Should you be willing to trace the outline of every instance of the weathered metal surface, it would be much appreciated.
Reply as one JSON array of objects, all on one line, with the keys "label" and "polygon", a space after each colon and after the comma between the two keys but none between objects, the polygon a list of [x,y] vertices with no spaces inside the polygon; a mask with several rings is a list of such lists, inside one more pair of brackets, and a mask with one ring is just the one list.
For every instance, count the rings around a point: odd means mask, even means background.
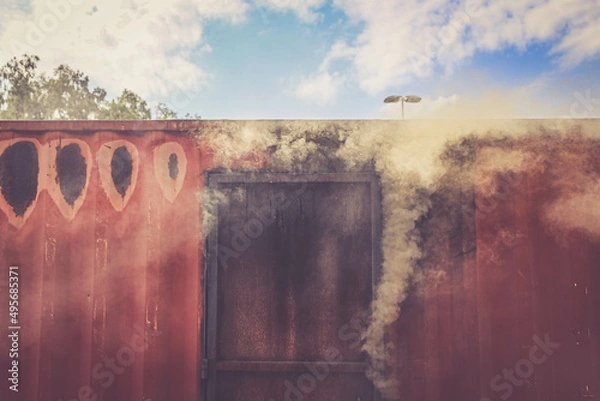
[{"label": "weathered metal surface", "polygon": [[[147,132],[142,136],[126,136],[110,131],[93,132],[59,131],[22,134],[0,132],[0,140],[9,143],[39,143],[39,168],[37,198],[20,216],[10,207],[0,214],[0,262],[2,266],[18,265],[21,273],[20,309],[21,329],[19,361],[21,367],[19,393],[13,394],[4,383],[0,389],[1,400],[129,400],[198,399],[201,389],[198,360],[201,355],[199,339],[202,306],[200,260],[202,241],[197,193],[202,189],[202,163],[211,161],[201,158],[194,140],[157,131]],[[46,125],[32,122],[10,124],[2,122],[2,129],[11,124],[15,132],[42,129]],[[178,154],[179,175],[174,179],[158,172],[169,170],[170,154]],[[129,169],[114,159],[114,151],[123,145],[130,153]],[[63,123],[66,128],[85,130],[86,123]],[[3,350],[0,365],[2,372],[8,372],[8,361]],[[75,142],[82,152],[59,153]],[[65,176],[64,166],[73,166],[79,176]],[[157,153],[165,145],[186,150]],[[7,308],[1,307],[0,321],[7,322]],[[8,351],[7,337],[3,334],[0,347]],[[121,172],[127,185],[115,186]],[[2,304],[7,304],[6,291],[2,289]],[[145,124],[148,129],[162,125]],[[181,166],[187,162],[187,173]]]},{"label": "weathered metal surface", "polygon": [[169,120],[158,121],[140,120],[108,121],[109,120],[67,120],[45,121],[41,120],[23,121],[0,121],[0,132],[24,134],[22,133],[28,133],[36,135],[54,131],[78,135],[92,135],[104,131],[114,132],[122,135],[135,136],[140,136],[150,132],[164,132],[181,136],[187,136],[190,130],[213,127],[218,124],[213,121]]},{"label": "weathered metal surface", "polygon": [[[188,130],[206,131],[222,128],[219,122],[1,122],[0,127],[0,158],[8,147],[24,141],[37,150],[38,174],[24,174],[26,182],[38,181],[36,186],[1,185],[18,191],[0,199],[0,266],[20,265],[20,392],[16,397],[4,383],[0,388],[0,400],[95,400],[202,400],[205,386],[201,379],[203,322],[203,241],[200,227],[204,171],[220,167],[211,161],[212,149],[198,146]],[[543,220],[544,207],[559,194],[551,183],[563,170],[580,168],[571,161],[594,148],[594,141],[578,139],[558,146],[552,164],[526,171],[493,206],[475,184],[458,198],[434,199],[431,213],[445,219],[449,232],[435,239],[440,259],[424,260],[422,264],[435,263],[437,274],[421,282],[402,305],[400,317],[388,332],[392,344],[391,374],[401,380],[397,399],[410,400],[564,400],[593,401],[599,397],[600,387],[600,246],[597,240],[581,231],[552,232]],[[358,176],[332,176],[320,183],[310,179],[314,188],[290,204],[240,258],[235,258],[206,296],[222,301],[213,318],[213,356],[205,368],[220,399],[255,399],[271,393],[274,400],[301,395],[306,399],[369,399],[371,386],[364,374],[365,360],[354,343],[365,319],[352,313],[368,305],[373,281],[361,268],[380,264],[359,245],[369,242],[367,235],[366,188],[348,186]],[[247,202],[263,203],[271,185],[285,187],[282,181],[256,183],[265,174],[248,178],[249,186],[240,185],[240,176],[224,175],[220,182],[231,187],[245,187],[222,210],[220,225],[246,224],[253,215]],[[8,336],[0,337],[0,371],[8,372]],[[341,352],[345,360],[324,364],[326,346],[331,344]],[[297,381],[309,370],[304,361],[313,360],[318,385],[311,392],[312,380]],[[131,163],[113,162],[114,150],[124,145],[131,157]],[[561,346],[540,354],[545,336]],[[0,303],[7,305],[6,278],[1,277]],[[234,230],[225,230],[218,241],[233,241]],[[474,202],[482,206],[470,214],[462,209]],[[0,324],[8,321],[6,306],[0,307]],[[600,165],[591,163],[590,174],[600,175]],[[11,171],[5,157],[0,163],[0,171]],[[125,164],[123,179],[112,169]],[[379,197],[371,195],[370,207],[378,207]],[[338,224],[351,211],[357,214]],[[328,366],[327,378],[319,379]]]},{"label": "weathered metal surface", "polygon": [[[600,316],[600,244],[595,237],[581,230],[552,229],[544,219],[549,202],[558,198],[560,175],[576,167],[572,162],[596,147],[596,141],[581,139],[554,145],[559,151],[552,155],[551,163],[540,157],[534,168],[510,175],[500,174],[492,183],[493,193],[487,193],[473,183],[471,192],[464,192],[459,202],[454,197],[452,205],[443,200],[433,208],[451,224],[446,240],[437,244],[441,258],[434,267],[438,274],[403,304],[402,313],[393,328],[397,350],[394,374],[402,381],[399,399],[422,400],[473,400],[490,401],[594,400],[599,397],[600,381],[599,320]],[[521,140],[518,149],[525,152],[535,147],[535,141]],[[587,174],[600,174],[597,166]]]},{"label": "weathered metal surface", "polygon": [[372,390],[372,385],[363,373],[348,374],[328,373],[322,382],[318,380],[319,374],[303,373],[226,372],[219,374],[217,388],[219,389],[218,400],[263,400],[265,395],[272,395],[265,400],[305,400],[309,401],[324,400],[341,400],[364,401],[373,399]]},{"label": "weathered metal surface", "polygon": [[[260,371],[287,372],[301,372],[307,368],[307,361],[216,361],[216,369],[219,371],[249,371],[256,372]],[[328,361],[314,361],[309,364],[320,370],[326,370],[329,372],[365,372],[367,368],[367,363]]]},{"label": "weathered metal surface", "polygon": [[[217,226],[209,240],[209,290],[207,302],[208,330],[207,358],[214,367],[209,373],[208,400],[223,400],[242,395],[245,400],[282,399],[291,391],[316,401],[336,398],[374,400],[373,386],[363,377],[359,386],[354,378],[352,386],[338,386],[348,381],[340,372],[365,372],[365,355],[360,351],[358,319],[367,314],[373,291],[375,269],[373,265],[378,216],[371,199],[379,192],[373,175],[213,175],[208,176],[209,187],[222,193],[226,198],[218,207]],[[328,383],[317,390],[317,383],[326,379]],[[281,372],[295,372],[285,376]]]}]

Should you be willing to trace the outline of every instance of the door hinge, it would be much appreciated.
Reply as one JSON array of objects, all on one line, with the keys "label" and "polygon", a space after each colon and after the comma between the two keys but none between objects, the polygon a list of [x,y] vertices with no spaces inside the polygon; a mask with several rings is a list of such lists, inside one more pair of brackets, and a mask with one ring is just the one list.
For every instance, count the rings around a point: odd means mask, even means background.
[{"label": "door hinge", "polygon": [[201,364],[201,378],[202,380],[206,380],[208,375],[208,360],[206,359],[202,359]]}]

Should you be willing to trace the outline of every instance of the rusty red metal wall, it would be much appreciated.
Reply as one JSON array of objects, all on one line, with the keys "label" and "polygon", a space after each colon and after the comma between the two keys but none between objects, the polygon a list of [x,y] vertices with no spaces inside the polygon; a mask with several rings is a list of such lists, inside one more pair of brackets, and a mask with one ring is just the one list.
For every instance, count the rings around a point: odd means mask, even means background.
[{"label": "rusty red metal wall", "polygon": [[[20,382],[18,395],[9,391],[5,378],[10,362],[4,352],[10,348],[6,335],[2,335],[0,368],[4,373],[0,392],[2,400],[145,400],[199,400],[200,322],[202,318],[200,255],[202,251],[199,193],[203,185],[202,171],[210,165],[210,157],[201,153],[194,140],[183,135],[186,131],[165,123],[66,123],[55,124],[51,132],[36,123],[14,123],[12,129],[0,133],[0,141],[7,147],[19,142],[35,142],[39,157],[39,188],[37,198],[21,218],[10,208],[0,215],[0,262],[1,266],[18,265],[20,278],[19,347]],[[64,148],[74,140],[82,150],[89,176],[79,202],[66,206],[55,177],[56,168],[53,157],[56,147]],[[111,156],[122,145],[131,152],[133,177],[123,196],[115,191],[111,178]],[[177,180],[168,175],[171,154],[177,154]],[[0,308],[0,322],[8,322],[7,307]],[[7,305],[7,292],[2,288],[2,303]]]},{"label": "rusty red metal wall", "polygon": [[[476,178],[470,189],[434,203],[432,221],[444,220],[451,228],[436,246],[439,257],[430,259],[429,265],[436,273],[405,301],[400,317],[392,329],[396,346],[394,373],[401,381],[398,399],[423,400],[533,401],[570,400],[589,401],[598,399],[600,390],[600,245],[597,237],[580,229],[553,228],[544,217],[549,205],[563,195],[559,184],[579,174],[598,177],[600,173],[598,140],[576,138],[558,141],[536,139],[492,143],[489,147],[497,149],[514,149],[534,154],[536,159],[531,168],[515,173],[496,175],[488,185],[491,191],[486,191]],[[477,177],[484,175],[480,167],[484,145],[478,150]],[[573,194],[588,189],[573,182]]]},{"label": "rusty red metal wall", "polygon": [[[16,122],[0,124],[0,153],[17,142],[33,142],[39,156],[39,183],[34,202],[19,217],[7,202],[0,204],[0,266],[18,265],[20,277],[19,342],[20,390],[16,398],[5,383],[0,388],[0,399],[37,400],[201,400],[203,391],[200,378],[202,303],[202,269],[201,196],[204,170],[215,168],[209,148],[197,146],[196,140],[185,135],[196,123],[166,122]],[[542,207],[557,194],[541,171],[525,173],[493,207],[474,209],[474,213],[463,213],[464,204],[489,205],[489,195],[476,191],[463,193],[460,202],[442,205],[440,214],[452,214],[454,231],[438,244],[446,259],[438,266],[444,278],[429,281],[405,301],[400,318],[389,331],[395,346],[391,373],[401,381],[398,400],[596,400],[600,389],[600,294],[600,244],[581,232],[571,231],[558,239],[542,222]],[[56,160],[56,149],[78,143],[90,179],[71,206],[62,195],[52,160]],[[132,179],[124,195],[108,187],[113,152],[124,146],[132,156]],[[10,362],[5,352],[11,345],[5,334],[0,341],[0,370],[7,373]],[[561,345],[541,355],[539,343],[547,336]],[[178,177],[173,180],[169,163],[173,154],[178,155]],[[1,305],[8,304],[7,277],[2,277]],[[569,151],[582,152],[591,145],[583,140]],[[7,307],[1,306],[0,323],[9,322]],[[536,361],[547,355],[542,363],[533,363],[530,351],[536,346]],[[211,129],[211,122],[203,122],[201,129]],[[528,374],[514,377],[515,370]]]}]

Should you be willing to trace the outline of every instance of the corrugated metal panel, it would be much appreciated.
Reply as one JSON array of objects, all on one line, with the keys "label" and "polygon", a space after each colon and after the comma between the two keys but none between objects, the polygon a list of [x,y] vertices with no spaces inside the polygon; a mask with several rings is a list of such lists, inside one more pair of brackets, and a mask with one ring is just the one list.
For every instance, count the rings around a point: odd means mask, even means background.
[{"label": "corrugated metal panel", "polygon": [[[38,157],[37,187],[21,186],[9,204],[0,196],[0,266],[18,265],[20,274],[20,393],[16,399],[6,385],[0,386],[0,399],[37,400],[69,400],[98,395],[97,400],[202,400],[201,364],[202,272],[203,239],[200,230],[201,197],[204,170],[213,169],[210,149],[198,148],[187,131],[219,129],[219,122],[174,122],[0,122],[0,154],[19,141],[32,143],[14,151],[21,156],[34,149]],[[463,213],[463,207],[474,202],[489,206],[485,196],[474,186],[459,202],[440,199],[431,212],[446,215],[452,230],[436,244],[443,258],[434,261],[445,275],[441,279],[429,281],[404,302],[400,318],[389,331],[394,345],[392,373],[402,380],[398,399],[423,400],[461,399],[500,400],[511,391],[510,400],[595,400],[600,388],[600,290],[600,245],[582,232],[571,231],[559,238],[541,220],[546,200],[555,198],[557,189],[548,183],[554,178],[534,168],[493,207],[479,209],[473,214]],[[64,156],[78,173],[56,181],[56,169],[52,167],[58,151],[78,143],[80,156]],[[330,389],[361,386],[362,372],[351,379],[331,374]],[[544,359],[537,342],[543,341],[547,332],[550,340],[562,344]],[[8,372],[8,337],[0,339],[0,370]],[[257,378],[222,376],[220,385],[223,389],[236,380],[242,389]],[[591,145],[585,141],[566,144],[562,155],[582,153]],[[1,303],[7,304],[6,278],[2,277]],[[8,322],[7,307],[0,307],[0,323]],[[569,166],[567,156],[553,164]],[[537,345],[534,358],[541,363],[533,363],[529,352]],[[114,159],[114,151],[122,147],[120,156]],[[113,178],[113,163],[119,171]]]},{"label": "corrugated metal panel", "polygon": [[[96,400],[198,399],[200,391],[198,360],[201,356],[199,336],[202,314],[200,256],[202,248],[198,194],[203,184],[202,171],[210,161],[201,156],[193,140],[156,131],[140,136],[123,136],[115,132],[103,131],[83,136],[77,132],[53,132],[37,135],[3,133],[8,146],[25,141],[39,142],[39,194],[26,221],[15,215],[16,224],[9,224],[6,213],[0,215],[1,266],[18,265],[21,277],[20,338],[19,361],[21,368],[18,400],[69,400],[97,396]],[[78,140],[82,148],[89,147],[90,153],[85,158],[88,183],[80,194],[81,204],[69,205],[55,176],[55,147],[66,147],[70,140]],[[1,370],[7,373],[9,360],[2,351]],[[19,128],[40,129],[43,125],[32,123],[19,124]],[[0,321],[7,322],[7,307],[1,307]],[[0,393],[3,400],[11,395],[3,384]],[[2,336],[0,347],[7,351],[7,336]],[[116,150],[125,147],[131,156],[121,149],[121,158],[114,156]],[[84,128],[86,123],[73,123],[72,129]],[[146,124],[146,130],[162,124]],[[2,289],[3,305],[7,293]],[[119,193],[115,181],[122,184]]]}]

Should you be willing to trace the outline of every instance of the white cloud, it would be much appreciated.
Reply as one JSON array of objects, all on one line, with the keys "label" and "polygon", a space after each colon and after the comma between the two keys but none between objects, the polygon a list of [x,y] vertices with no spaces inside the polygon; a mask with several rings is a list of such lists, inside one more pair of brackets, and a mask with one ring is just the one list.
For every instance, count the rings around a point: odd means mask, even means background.
[{"label": "white cloud", "polygon": [[325,0],[255,0],[255,4],[260,7],[266,7],[277,10],[282,12],[286,12],[290,11],[295,13],[302,20],[306,22],[311,22],[315,21],[318,15],[315,11],[325,4]]},{"label": "white cloud", "polygon": [[295,96],[306,101],[310,101],[323,106],[332,103],[336,98],[340,90],[344,83],[344,78],[337,74],[330,74],[327,72],[322,72],[303,79],[296,87],[294,91]]},{"label": "white cloud", "polygon": [[180,100],[191,99],[210,77],[209,73],[190,60],[194,51],[211,51],[203,36],[203,23],[209,19],[221,19],[231,23],[243,21],[249,6],[242,0],[179,0],[175,2],[165,2],[158,0],[104,0],[100,2],[89,0],[31,0],[30,12],[23,12],[13,8],[6,10],[10,14],[9,18],[0,19],[0,62],[4,63],[12,57],[26,53],[39,55],[42,60],[41,69],[48,71],[63,62],[88,74],[101,86],[114,93],[120,92],[125,87],[134,90],[144,97],[178,95]]},{"label": "white cloud", "polygon": [[183,2],[186,3],[201,16],[207,18],[219,18],[228,20],[233,23],[238,23],[245,20],[246,12],[249,10],[250,6],[242,0],[187,0]]},{"label": "white cloud", "polygon": [[449,72],[479,51],[497,51],[512,46],[524,50],[533,43],[546,42],[552,44],[551,54],[555,55],[563,66],[571,67],[600,53],[600,8],[597,0],[500,0],[487,2],[483,0],[388,0],[376,2],[369,0],[334,0],[334,5],[340,9],[354,22],[362,25],[361,31],[353,41],[345,44],[345,52],[340,52],[341,43],[336,43],[325,58],[324,64],[330,64],[335,58],[350,59],[359,87],[372,96],[392,86],[405,84],[418,77],[429,77],[438,66]]},{"label": "white cloud", "polygon": [[[333,5],[345,13],[359,32],[352,41],[338,39],[324,57],[318,70],[301,81],[293,91],[297,97],[325,104],[333,102],[343,88],[357,85],[368,94],[375,95],[389,88],[408,83],[416,77],[428,77],[438,67],[451,71],[479,51],[497,51],[512,45],[523,50],[533,43],[546,42],[552,45],[551,54],[556,56],[563,67],[569,68],[600,53],[600,7],[597,0],[333,0]],[[251,6],[294,13],[305,22],[314,21],[326,0],[177,0],[170,2],[155,0],[32,0],[27,3],[5,0],[0,2],[0,64],[23,53],[38,54],[42,59],[41,69],[50,70],[62,62],[88,73],[96,83],[114,94],[125,86],[145,97],[169,97],[175,94],[182,104],[188,101],[211,79],[212,74],[195,61],[213,48],[205,39],[203,30],[207,20],[217,19],[233,24],[244,22]]]},{"label": "white cloud", "polygon": [[332,62],[339,59],[349,58],[355,55],[356,52],[355,49],[349,46],[342,41],[337,41],[331,48],[329,52],[321,64],[319,70],[324,71],[328,70]]},{"label": "white cloud", "polygon": [[597,21],[593,24],[585,25],[572,29],[571,33],[567,36],[553,49],[553,53],[563,53],[561,64],[565,67],[571,67],[577,65],[585,59],[590,58],[598,54],[598,49],[600,49],[600,21]]}]

